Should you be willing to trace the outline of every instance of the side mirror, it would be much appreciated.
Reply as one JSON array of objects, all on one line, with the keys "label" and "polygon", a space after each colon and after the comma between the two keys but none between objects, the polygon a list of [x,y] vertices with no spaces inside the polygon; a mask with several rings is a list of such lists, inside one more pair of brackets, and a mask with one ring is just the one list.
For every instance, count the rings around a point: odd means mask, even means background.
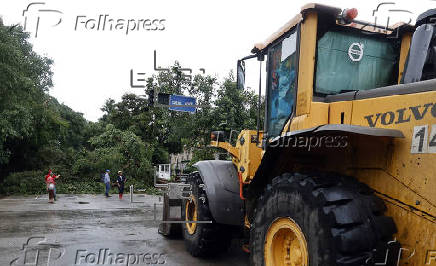
[{"label": "side mirror", "polygon": [[237,63],[237,89],[242,89],[242,91],[245,87],[245,62],[242,60],[238,60]]}]

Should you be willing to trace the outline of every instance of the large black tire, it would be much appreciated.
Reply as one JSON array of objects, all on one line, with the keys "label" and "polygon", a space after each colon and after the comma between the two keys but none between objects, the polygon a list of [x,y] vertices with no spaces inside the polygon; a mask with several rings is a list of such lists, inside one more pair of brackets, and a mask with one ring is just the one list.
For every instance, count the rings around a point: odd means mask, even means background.
[{"label": "large black tire", "polygon": [[[292,174],[287,173],[273,179],[272,184],[268,185],[263,195],[258,199],[250,232],[250,265],[265,265],[264,258],[264,246],[266,233],[274,220],[280,217],[289,217],[297,223],[303,233],[307,243],[309,266],[330,266],[373,265],[375,260],[379,262],[384,260],[388,244],[396,230],[395,224],[392,218],[382,215],[386,209],[383,200],[375,196],[369,187],[351,177]],[[395,265],[399,243],[390,247],[387,265]]]},{"label": "large black tire", "polygon": [[[185,240],[185,246],[192,256],[197,257],[211,257],[227,250],[230,245],[231,237],[231,233],[228,227],[224,225],[216,223],[212,217],[208,205],[208,201],[206,193],[201,185],[203,184],[200,176],[198,172],[196,172],[189,176],[187,181],[192,186],[192,195],[196,201],[198,221],[212,221],[212,223],[197,223],[194,234],[190,234],[185,223],[182,225],[183,231],[183,236]],[[183,208],[182,215],[184,221],[186,217],[185,213],[186,203],[186,199],[183,204]]]}]

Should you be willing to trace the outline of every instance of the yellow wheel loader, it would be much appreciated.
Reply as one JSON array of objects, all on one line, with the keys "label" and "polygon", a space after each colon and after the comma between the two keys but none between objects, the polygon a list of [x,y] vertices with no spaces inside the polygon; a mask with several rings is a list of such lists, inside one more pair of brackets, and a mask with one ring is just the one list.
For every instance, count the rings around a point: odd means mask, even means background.
[{"label": "yellow wheel loader", "polygon": [[[198,171],[189,176],[190,196],[181,201],[181,224],[188,251],[195,256],[210,256],[226,249],[232,236],[239,231],[246,240],[245,250],[250,253],[250,265],[306,265],[317,266],[340,265],[436,265],[436,29],[433,22],[436,18],[436,10],[429,10],[418,17],[415,25],[399,23],[391,27],[380,26],[356,20],[357,10],[336,8],[318,4],[308,4],[291,20],[264,42],[254,46],[251,55],[239,60],[237,78],[238,88],[244,86],[244,61],[252,58],[266,62],[265,124],[262,130],[242,130],[233,146],[229,140],[229,131],[212,131],[210,145],[226,150],[232,157],[231,161],[214,160],[195,163]],[[171,207],[168,203],[163,216],[168,218]],[[163,234],[171,234],[167,223]]]}]

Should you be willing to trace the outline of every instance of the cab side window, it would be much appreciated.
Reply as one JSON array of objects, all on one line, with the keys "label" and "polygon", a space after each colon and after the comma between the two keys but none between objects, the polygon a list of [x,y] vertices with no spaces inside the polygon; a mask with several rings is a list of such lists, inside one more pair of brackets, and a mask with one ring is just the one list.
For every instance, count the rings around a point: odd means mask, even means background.
[{"label": "cab side window", "polygon": [[297,70],[298,60],[297,43],[298,35],[296,30],[280,42],[271,48],[268,53],[268,94],[267,98],[268,102],[267,117],[267,128],[268,136],[271,137],[278,136],[283,128],[287,120],[293,111],[295,103],[297,78]]}]

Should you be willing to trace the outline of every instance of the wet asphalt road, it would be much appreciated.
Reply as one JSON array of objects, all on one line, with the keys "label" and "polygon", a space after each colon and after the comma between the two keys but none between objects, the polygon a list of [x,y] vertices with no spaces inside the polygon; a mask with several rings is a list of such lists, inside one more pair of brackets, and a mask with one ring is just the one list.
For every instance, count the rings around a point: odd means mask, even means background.
[{"label": "wet asphalt road", "polygon": [[227,253],[211,259],[200,259],[191,257],[185,250],[183,239],[168,239],[157,233],[159,221],[154,219],[154,203],[157,204],[157,220],[162,214],[158,196],[134,194],[134,203],[130,203],[128,196],[121,201],[115,195],[108,199],[101,195],[58,195],[58,201],[54,204],[48,204],[47,194],[39,197],[5,197],[0,199],[0,265],[62,266],[67,265],[228,265],[248,265],[248,256],[242,252],[235,240]]}]

